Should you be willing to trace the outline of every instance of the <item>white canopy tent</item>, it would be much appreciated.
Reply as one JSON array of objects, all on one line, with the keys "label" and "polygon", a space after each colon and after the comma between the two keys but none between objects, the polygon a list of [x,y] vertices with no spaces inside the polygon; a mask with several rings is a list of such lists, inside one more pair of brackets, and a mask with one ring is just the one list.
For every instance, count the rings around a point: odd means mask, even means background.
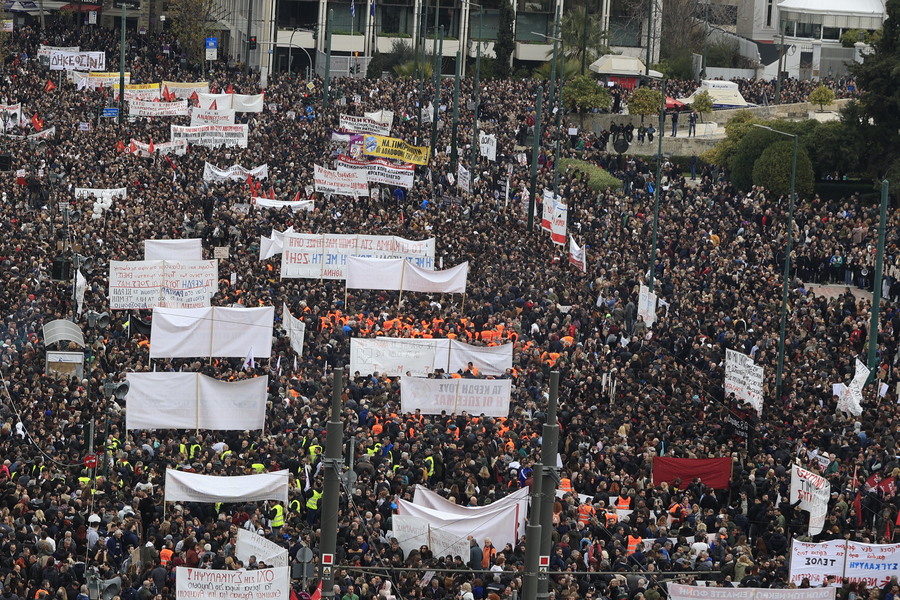
[{"label": "white canopy tent", "polygon": [[[618,77],[639,77],[644,76],[646,71],[644,62],[636,57],[609,54],[601,57],[589,65],[589,70],[600,75]],[[650,69],[648,73],[649,77],[661,79],[664,76],[660,72]]]},{"label": "white canopy tent", "polygon": [[693,104],[694,97],[703,90],[710,94],[715,109],[738,108],[753,106],[752,104],[747,102],[740,93],[737,83],[727,81],[713,80],[703,80],[700,87],[692,94],[686,98],[679,98],[678,100],[683,103],[688,105]]}]

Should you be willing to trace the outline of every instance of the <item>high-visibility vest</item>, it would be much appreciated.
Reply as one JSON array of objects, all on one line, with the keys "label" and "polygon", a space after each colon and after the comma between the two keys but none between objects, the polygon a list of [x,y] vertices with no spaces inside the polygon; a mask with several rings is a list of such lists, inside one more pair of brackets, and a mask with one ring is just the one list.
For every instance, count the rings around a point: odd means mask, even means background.
[{"label": "high-visibility vest", "polygon": [[277,503],[273,508],[275,515],[272,519],[271,524],[272,527],[282,527],[285,522],[285,514],[284,507]]},{"label": "high-visibility vest", "polygon": [[173,549],[167,548],[163,548],[160,552],[160,561],[161,565],[166,566],[172,557],[174,553]]},{"label": "high-visibility vest", "polygon": [[302,505],[300,501],[296,499],[295,499],[290,502],[289,507],[291,511],[291,512],[295,512],[299,513],[302,507]]},{"label": "high-visibility vest", "polygon": [[426,456],[424,460],[426,464],[427,472],[428,476],[430,477],[434,475],[434,456]]},{"label": "high-visibility vest", "polygon": [[588,503],[584,503],[578,507],[578,521],[586,525],[587,525],[596,512],[594,508]]},{"label": "high-visibility vest", "polygon": [[260,463],[254,463],[250,466],[259,474],[264,472],[265,468],[264,464]]},{"label": "high-visibility vest", "polygon": [[627,554],[632,554],[637,551],[637,547],[642,541],[642,537],[634,537],[630,535],[627,538]]},{"label": "high-visibility vest", "polygon": [[614,525],[618,522],[618,515],[613,512],[606,512],[606,527],[610,527]]},{"label": "high-visibility vest", "polygon": [[310,461],[314,463],[318,454],[321,452],[322,448],[319,444],[314,444],[309,447]]},{"label": "high-visibility vest", "polygon": [[630,499],[626,496],[620,496],[617,501],[616,509],[621,510],[630,510]]},{"label": "high-visibility vest", "polygon": [[323,493],[315,490],[313,490],[312,495],[308,500],[307,498],[306,507],[309,509],[314,510],[318,510],[318,503],[320,498],[322,497]]},{"label": "high-visibility vest", "polygon": [[196,457],[200,452],[203,448],[198,444],[193,444],[190,448],[190,458],[192,459]]},{"label": "high-visibility vest", "polygon": [[572,489],[571,480],[568,478],[562,478],[560,481],[559,489],[566,493],[571,493]]}]

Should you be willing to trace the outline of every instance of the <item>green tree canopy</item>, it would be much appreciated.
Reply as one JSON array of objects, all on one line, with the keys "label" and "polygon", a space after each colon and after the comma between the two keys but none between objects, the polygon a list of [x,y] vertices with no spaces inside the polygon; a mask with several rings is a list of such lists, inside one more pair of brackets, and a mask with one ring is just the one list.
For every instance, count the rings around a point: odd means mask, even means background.
[{"label": "green tree canopy", "polygon": [[693,110],[699,113],[702,120],[704,115],[712,112],[714,107],[713,100],[708,91],[703,90],[694,94],[694,98],[692,106]]},{"label": "green tree canopy", "polygon": [[563,104],[568,110],[579,113],[582,117],[589,110],[609,108],[610,98],[608,91],[599,85],[591,76],[580,75],[567,82],[563,89]]},{"label": "green tree canopy", "polygon": [[500,0],[498,20],[498,28],[497,39],[494,45],[495,60],[494,71],[497,78],[504,79],[509,78],[511,71],[511,57],[515,49],[514,28],[515,16],[512,5],[510,0]]},{"label": "green tree canopy", "polygon": [[641,122],[643,122],[645,116],[659,113],[662,101],[662,94],[659,90],[655,90],[647,87],[642,87],[635,90],[628,102],[628,106],[629,114],[641,116]]},{"label": "green tree canopy", "polygon": [[[789,195],[790,191],[792,173],[793,143],[792,139],[774,142],[768,146],[754,163],[752,175],[752,184],[763,187],[776,195]],[[814,187],[814,177],[813,168],[805,146],[798,145],[796,184],[795,190],[798,196],[806,196],[812,194]]]},{"label": "green tree canopy", "polygon": [[586,54],[585,63],[589,64],[604,54],[608,53],[609,49],[604,43],[604,34],[598,14],[590,14],[584,5],[578,5],[571,8],[567,6],[561,20],[561,37],[564,41],[563,52],[567,60],[575,60],[580,69],[582,59]]},{"label": "green tree canopy", "polygon": [[820,110],[824,110],[824,107],[833,104],[835,97],[835,92],[829,87],[824,85],[820,85],[812,91],[809,97],[809,102],[819,106]]}]

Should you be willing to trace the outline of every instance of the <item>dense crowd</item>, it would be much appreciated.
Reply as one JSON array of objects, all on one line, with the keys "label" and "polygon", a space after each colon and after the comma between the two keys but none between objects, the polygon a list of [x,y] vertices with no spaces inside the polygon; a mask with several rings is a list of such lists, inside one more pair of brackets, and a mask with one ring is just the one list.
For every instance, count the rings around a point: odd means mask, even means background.
[{"label": "dense crowd", "polygon": [[[831,384],[851,380],[855,356],[865,356],[871,302],[849,288],[871,286],[878,211],[851,198],[839,202],[802,197],[796,210],[783,395],[776,398],[775,375],[787,202],[762,189],[736,190],[718,169],[704,168],[690,185],[677,164],[663,169],[655,286],[663,302],[651,328],[637,314],[638,288],[649,276],[654,170],[639,159],[605,153],[604,134],[581,130],[554,156],[555,126],[544,128],[537,188],[551,187],[556,169],[569,212],[569,232],[587,248],[587,274],[573,267],[545,232],[527,227],[529,165],[520,162],[516,132],[528,128],[538,81],[481,81],[479,128],[498,137],[497,160],[470,165],[473,111],[464,103],[460,110],[461,161],[476,174],[471,194],[451,185],[451,83],[442,84],[437,152],[428,167],[418,167],[413,189],[354,198],[309,194],[315,163],[328,165],[340,149],[330,142],[340,112],[396,111],[392,136],[427,145],[430,131],[417,120],[418,85],[406,79],[332,81],[332,106],[322,107],[322,82],[270,74],[264,112],[237,116],[251,127],[248,148],[191,148],[185,156],[138,156],[124,150],[131,140],[165,142],[179,117],[128,120],[123,128],[97,114],[112,101],[109,89],[80,89],[65,80],[48,92],[48,72],[34,60],[39,44],[115,50],[113,32],[60,26],[19,28],[10,39],[0,90],[6,104],[23,103],[26,120],[13,134],[35,134],[34,115],[56,134],[47,140],[2,138],[20,176],[4,175],[0,261],[3,326],[0,469],[3,600],[86,600],[85,573],[122,577],[121,600],[174,599],[176,566],[255,569],[233,557],[235,533],[242,526],[288,547],[292,563],[303,546],[319,551],[322,490],[321,464],[333,368],[347,364],[351,337],[366,335],[453,337],[477,345],[499,337],[515,340],[510,417],[401,414],[398,381],[377,373],[351,373],[344,392],[344,437],[354,439],[356,481],[340,495],[336,596],[348,600],[380,598],[511,598],[523,588],[524,543],[495,549],[474,531],[471,556],[434,557],[427,547],[405,555],[389,537],[394,506],[420,483],[464,505],[484,505],[530,484],[530,469],[539,456],[550,371],[560,371],[559,443],[565,494],[555,503],[550,588],[554,598],[664,598],[667,581],[703,578],[718,586],[787,587],[789,542],[806,536],[808,516],[788,500],[789,469],[794,460],[829,479],[834,492],[820,540],[851,538],[879,544],[893,540],[900,501],[871,477],[900,475],[895,438],[900,422],[895,385],[900,335],[898,214],[889,212],[884,306],[879,327],[877,380],[890,384],[882,397],[867,386],[862,416],[838,413]],[[272,357],[245,369],[242,360],[149,360],[148,311],[113,312],[110,328],[97,330],[79,317],[86,339],[84,377],[64,377],[45,370],[42,324],[73,315],[72,282],[51,277],[54,260],[76,251],[92,258],[84,310],[106,311],[109,260],[142,260],[144,239],[202,237],[207,258],[215,246],[229,245],[230,257],[219,261],[220,285],[211,305],[288,306],[307,326],[304,354],[297,357],[277,327]],[[352,290],[346,298],[341,282],[279,278],[279,258],[259,261],[259,236],[289,227],[302,232],[386,234],[418,240],[433,236],[444,266],[470,261],[468,289],[464,297]],[[197,371],[223,380],[269,377],[266,431],[125,431],[126,402],[104,397],[103,382],[148,370]],[[163,482],[167,467],[220,476],[288,468],[292,482],[290,505],[163,504]],[[131,38],[129,66],[133,83],[198,80],[200,74],[179,62],[173,41],[150,34]],[[706,489],[702,482],[654,486],[649,473],[657,456],[733,458],[733,473],[727,489]],[[206,161],[218,166],[269,164],[269,178],[260,183],[279,199],[314,198],[314,212],[247,208],[251,192],[246,182],[203,182]],[[725,349],[740,349],[765,368],[764,406],[760,415],[723,392]],[[208,78],[213,89],[259,93],[258,77],[215,62]],[[583,172],[559,166],[569,156],[599,165],[623,181],[621,190],[594,190]],[[73,199],[74,187],[129,189],[100,219],[91,218],[94,199]],[[840,590],[848,598],[885,598],[891,586],[853,583]],[[82,467],[91,421],[96,424],[94,446],[110,458],[95,471]],[[816,292],[829,281],[848,286],[839,296]],[[60,202],[83,213],[78,221],[64,219]],[[317,582],[297,579],[297,594],[312,593]],[[117,52],[108,51],[108,70],[117,70]],[[472,98],[472,80],[463,81],[462,98]]]}]

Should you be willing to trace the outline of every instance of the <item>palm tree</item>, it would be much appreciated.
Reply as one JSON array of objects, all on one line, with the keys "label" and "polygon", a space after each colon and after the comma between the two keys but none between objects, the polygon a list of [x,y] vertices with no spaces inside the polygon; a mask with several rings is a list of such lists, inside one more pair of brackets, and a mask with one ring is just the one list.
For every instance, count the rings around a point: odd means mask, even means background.
[{"label": "palm tree", "polygon": [[601,21],[598,14],[590,14],[585,5],[581,5],[566,9],[562,19],[561,30],[561,37],[565,42],[563,52],[565,59],[576,59],[580,65],[585,51],[587,54],[586,64],[609,52],[607,47],[604,43],[604,33],[601,28]]}]

